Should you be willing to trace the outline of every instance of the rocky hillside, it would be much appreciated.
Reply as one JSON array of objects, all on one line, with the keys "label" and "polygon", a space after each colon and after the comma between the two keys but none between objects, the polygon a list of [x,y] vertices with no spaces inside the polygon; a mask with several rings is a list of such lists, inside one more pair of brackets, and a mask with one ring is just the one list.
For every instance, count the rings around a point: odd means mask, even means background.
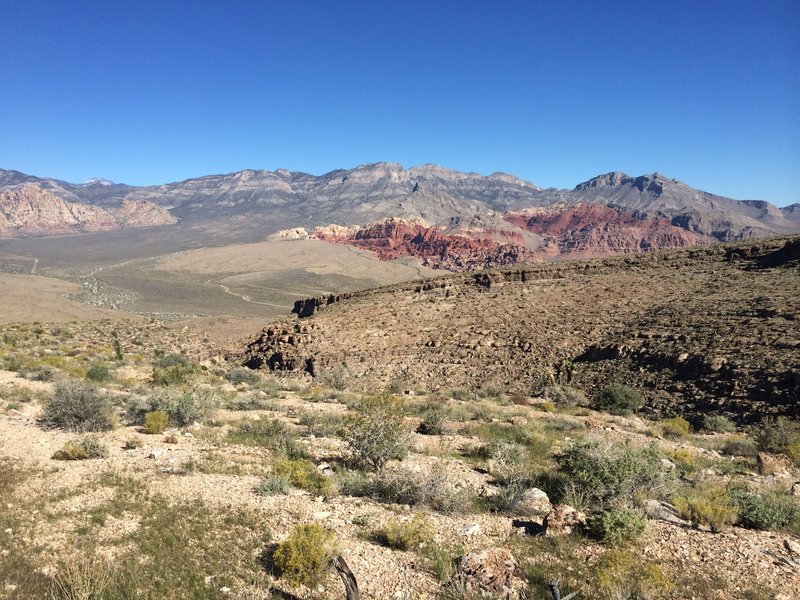
[{"label": "rocky hillside", "polygon": [[519,266],[446,277],[365,292],[309,299],[296,303],[295,316],[269,325],[238,355],[244,365],[279,371],[346,373],[352,386],[375,390],[393,381],[430,390],[458,388],[497,388],[526,393],[552,383],[574,383],[590,391],[615,380],[637,387],[646,397],[652,413],[699,415],[710,408],[743,420],[772,412],[796,415],[800,385],[800,238],[726,247],[719,245],[582,262]]},{"label": "rocky hillside", "polygon": [[[599,176],[569,190],[541,189],[531,183],[501,172],[486,176],[449,170],[435,165],[424,165],[407,169],[396,163],[377,163],[315,176],[302,172],[248,170],[222,175],[212,175],[158,186],[134,187],[96,180],[78,185],[50,179],[41,179],[13,171],[0,171],[0,190],[28,183],[70,202],[83,202],[102,207],[117,207],[125,200],[144,200],[159,205],[185,220],[241,226],[242,219],[262,225],[265,236],[287,228],[324,226],[333,223],[349,226],[367,224],[387,218],[422,219],[431,226],[450,227],[478,222],[484,230],[503,222],[502,215],[538,208],[567,207],[588,203],[616,207],[644,220],[667,221],[675,227],[722,241],[795,233],[800,229],[790,208],[784,212],[765,201],[738,201],[696,190],[681,182],[658,174],[631,177],[617,172]],[[626,248],[634,242],[629,240],[618,243]]]},{"label": "rocky hillside", "polygon": [[0,191],[0,237],[18,237],[111,230],[129,227],[144,227],[176,223],[177,219],[165,209],[145,200],[124,200],[120,206],[103,208],[80,202],[67,201],[52,193],[32,184],[24,184]]}]

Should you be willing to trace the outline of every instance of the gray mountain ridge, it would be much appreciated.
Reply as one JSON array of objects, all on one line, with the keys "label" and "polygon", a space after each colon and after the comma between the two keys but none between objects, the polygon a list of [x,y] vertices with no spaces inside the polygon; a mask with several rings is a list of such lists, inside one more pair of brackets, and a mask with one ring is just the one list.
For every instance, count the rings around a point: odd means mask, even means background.
[{"label": "gray mountain ridge", "polygon": [[332,223],[346,225],[367,223],[388,217],[419,218],[433,225],[465,224],[501,227],[503,213],[566,207],[584,203],[598,203],[629,211],[642,218],[666,219],[683,229],[725,241],[800,232],[800,204],[781,209],[764,200],[736,200],[701,191],[658,173],[635,177],[616,172],[602,174],[578,185],[571,190],[542,189],[528,181],[500,172],[486,176],[452,170],[431,163],[405,169],[401,164],[383,162],[336,170],[319,176],[280,169],[273,171],[248,169],[226,174],[210,175],[155,186],[132,186],[96,180],[77,184],[0,169],[0,190],[32,184],[65,200],[109,208],[119,206],[123,200],[148,200],[170,210],[175,216],[188,223],[247,219],[249,225],[263,224],[265,234],[287,227],[322,225]]}]

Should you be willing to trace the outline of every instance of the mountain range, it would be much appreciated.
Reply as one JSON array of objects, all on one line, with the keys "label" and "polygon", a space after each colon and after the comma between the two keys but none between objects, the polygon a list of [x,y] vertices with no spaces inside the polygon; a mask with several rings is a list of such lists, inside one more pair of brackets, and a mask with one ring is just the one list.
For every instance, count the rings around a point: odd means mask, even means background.
[{"label": "mountain range", "polygon": [[599,175],[569,190],[545,189],[503,172],[485,176],[426,165],[405,169],[397,163],[376,163],[316,176],[301,172],[245,170],[223,175],[211,175],[163,185],[138,187],[96,179],[79,185],[0,168],[0,237],[17,237],[165,225],[178,227],[210,222],[224,228],[258,227],[264,238],[283,239],[310,237],[367,248],[386,260],[405,255],[414,256],[433,267],[460,270],[567,255],[586,257],[788,234],[800,231],[800,204],[779,208],[763,200],[736,200],[704,192],[658,173],[635,177],[615,172]]}]

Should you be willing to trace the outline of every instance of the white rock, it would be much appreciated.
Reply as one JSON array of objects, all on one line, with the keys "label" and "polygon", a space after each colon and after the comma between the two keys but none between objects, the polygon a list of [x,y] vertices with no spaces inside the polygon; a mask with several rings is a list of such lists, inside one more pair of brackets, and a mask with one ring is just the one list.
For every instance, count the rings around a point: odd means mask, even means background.
[{"label": "white rock", "polygon": [[467,526],[461,529],[461,533],[466,536],[472,536],[480,533],[481,529],[479,524],[475,524]]},{"label": "white rock", "polygon": [[164,454],[164,450],[159,448],[156,448],[152,449],[148,456],[148,458],[153,459],[157,459],[159,458]]}]

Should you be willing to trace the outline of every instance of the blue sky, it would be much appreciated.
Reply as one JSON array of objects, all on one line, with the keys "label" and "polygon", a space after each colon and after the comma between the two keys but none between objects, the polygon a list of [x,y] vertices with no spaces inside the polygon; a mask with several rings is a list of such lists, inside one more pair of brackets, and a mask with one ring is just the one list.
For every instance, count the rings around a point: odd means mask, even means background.
[{"label": "blue sky", "polygon": [[545,187],[569,187],[611,169],[635,175],[658,171],[705,190],[737,198],[762,198],[783,205],[800,200],[800,4],[796,1],[654,2],[414,1],[160,2],[3,0],[0,4],[0,167],[73,181],[99,176],[131,184],[152,184],[248,168],[300,170],[317,174],[368,162],[393,161],[409,166],[428,162],[481,173],[507,171]]}]

